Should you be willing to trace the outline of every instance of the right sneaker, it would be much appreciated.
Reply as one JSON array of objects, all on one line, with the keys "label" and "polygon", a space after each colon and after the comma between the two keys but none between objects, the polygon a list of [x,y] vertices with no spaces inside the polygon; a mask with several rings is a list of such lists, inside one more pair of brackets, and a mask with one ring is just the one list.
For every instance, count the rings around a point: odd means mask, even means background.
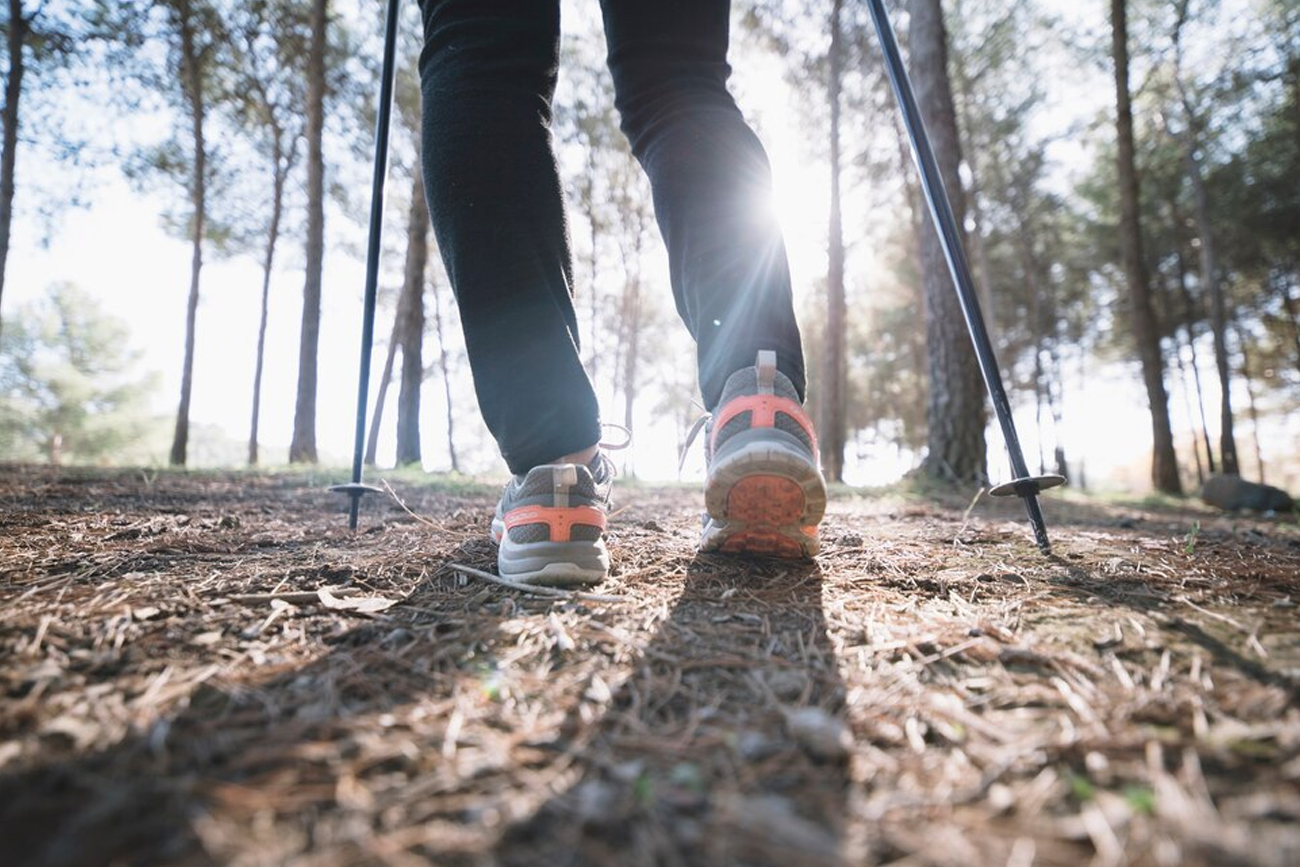
[{"label": "right sneaker", "polygon": [[706,518],[700,548],[704,551],[758,554],[793,559],[813,557],[819,550],[817,527],[824,515],[827,499],[826,484],[820,471],[816,434],[790,379],[776,369],[776,353],[765,350],[758,353],[755,366],[735,372],[728,379],[707,430]]},{"label": "right sneaker", "polygon": [[500,577],[523,583],[552,586],[596,584],[607,578],[610,562],[604,538],[614,473],[613,463],[601,451],[589,465],[567,463],[540,465],[522,476],[513,477],[503,493],[492,522],[491,536],[498,545],[498,570]]}]

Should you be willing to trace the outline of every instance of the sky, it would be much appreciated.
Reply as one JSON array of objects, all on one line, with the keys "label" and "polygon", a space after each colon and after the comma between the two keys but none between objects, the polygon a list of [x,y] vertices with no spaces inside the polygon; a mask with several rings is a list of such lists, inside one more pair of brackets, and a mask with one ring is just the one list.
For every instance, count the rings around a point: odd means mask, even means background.
[{"label": "sky", "polygon": [[[48,247],[41,247],[36,226],[20,220],[16,225],[4,303],[6,315],[57,281],[72,281],[101,299],[107,309],[128,320],[144,368],[163,374],[153,409],[170,423],[178,397],[190,252],[188,244],[167,236],[161,225],[162,199],[132,191],[113,166],[103,169],[90,208],[64,211]],[[261,278],[260,267],[250,256],[222,261],[210,256],[203,271],[191,423],[216,427],[238,442],[247,441]],[[808,292],[824,274],[829,174],[808,152],[795,124],[781,122],[802,95],[791,92],[775,63],[733,54],[743,107],[760,128],[774,168],[774,206],[783,223],[797,296]],[[1115,365],[1092,369],[1064,384],[1069,408],[1063,439],[1095,487],[1144,488],[1150,446],[1149,419],[1136,371]],[[324,272],[317,438],[323,462],[341,467],[351,461],[364,264],[334,243]],[[286,246],[272,284],[261,436],[267,461],[283,460],[292,431],[302,284],[301,253]],[[639,476],[650,479],[677,478],[676,429],[643,400],[634,428],[633,462]],[[845,476],[854,484],[885,484],[898,478],[918,457],[887,449],[850,449]],[[445,468],[445,417],[439,381],[430,379],[424,395],[422,424],[427,468]],[[458,437],[471,471],[504,474],[485,429],[472,413],[457,413]],[[1039,446],[1031,406],[1017,412],[1020,436],[1033,466]],[[990,426],[989,467],[995,481],[1009,477],[1000,435]],[[355,243],[362,230],[330,211],[329,237]],[[1185,452],[1189,427],[1172,384],[1174,422]],[[864,231],[865,209],[846,206],[850,238]],[[193,466],[212,462],[215,455],[199,436],[190,455]],[[380,313],[374,369],[380,368],[389,317]],[[1270,444],[1300,441],[1294,421],[1268,438]],[[704,466],[699,446],[686,464],[685,478],[699,478]],[[400,282],[400,254],[385,261],[385,284]],[[379,461],[392,459],[391,411]],[[858,248],[859,266],[871,270],[871,251]],[[467,384],[456,397],[464,407],[473,399]],[[622,418],[621,406],[606,405],[606,416]],[[392,176],[389,189],[406,188],[405,178]],[[391,221],[385,229],[394,240],[403,230]],[[1064,96],[1078,83],[1062,83]]]}]

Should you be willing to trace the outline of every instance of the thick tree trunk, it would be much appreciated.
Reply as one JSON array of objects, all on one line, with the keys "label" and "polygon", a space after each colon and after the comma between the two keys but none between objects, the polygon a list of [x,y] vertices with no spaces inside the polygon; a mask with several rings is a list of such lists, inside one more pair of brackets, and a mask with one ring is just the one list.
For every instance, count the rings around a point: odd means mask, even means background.
[{"label": "thick tree trunk", "polygon": [[[930,219],[923,219],[920,241],[924,284],[927,350],[929,366],[928,433],[929,450],[924,465],[927,474],[939,478],[965,482],[987,480],[985,435],[986,405],[980,373],[938,235]],[[946,34],[939,0],[910,0],[910,64],[917,97],[959,228],[964,225],[965,208],[958,168],[962,159],[947,68]]]},{"label": "thick tree trunk", "polygon": [[1151,415],[1153,443],[1152,481],[1157,490],[1170,494],[1182,493],[1168,410],[1168,399],[1164,381],[1164,364],[1143,254],[1139,215],[1139,192],[1134,152],[1133,122],[1129,89],[1126,0],[1111,0],[1112,40],[1116,94],[1118,150],[1118,171],[1121,207],[1120,240],[1131,305],[1132,330],[1141,367]]},{"label": "thick tree trunk", "polygon": [[181,66],[182,83],[190,111],[192,145],[194,150],[193,173],[191,183],[191,240],[192,248],[190,286],[187,303],[185,339],[182,369],[181,392],[170,455],[171,466],[182,466],[186,464],[195,349],[196,319],[200,295],[203,238],[206,230],[206,178],[205,105],[203,93],[203,76],[202,59],[195,43],[195,35],[188,2],[179,8],[182,61]]},{"label": "thick tree trunk", "polygon": [[842,0],[833,0],[830,23],[831,35],[829,62],[828,96],[830,112],[830,158],[831,180],[828,238],[827,304],[820,406],[822,419],[819,432],[823,470],[829,481],[842,481],[846,436],[846,344],[845,252],[841,206],[841,109],[844,68],[844,43],[842,29]]},{"label": "thick tree trunk", "polygon": [[280,135],[278,130],[274,130],[275,139],[273,146],[274,174],[272,212],[264,255],[259,326],[258,332],[248,455],[249,466],[256,466],[259,459],[258,448],[261,390],[264,367],[265,341],[269,311],[269,291],[282,215],[286,169],[283,163]]},{"label": "thick tree trunk", "polygon": [[447,425],[446,429],[448,453],[452,472],[460,472],[457,452],[455,446],[453,400],[451,385],[451,376],[443,324],[441,297],[435,282],[432,289],[435,335],[438,344],[439,358],[439,365],[442,377],[445,403],[447,415]]},{"label": "thick tree trunk", "polygon": [[[8,0],[9,12],[9,25],[7,35],[7,45],[10,62],[5,81],[5,101],[3,109],[3,151],[0,155],[0,307],[2,303],[12,224],[13,203],[15,196],[16,163],[22,82],[25,71],[24,58],[25,43],[30,21],[24,17],[21,0]],[[0,317],[0,328],[3,321]]]},{"label": "thick tree trunk", "polygon": [[317,374],[324,248],[324,179],[323,138],[328,0],[312,0],[312,34],[308,60],[306,141],[307,145],[307,205],[306,274],[304,288],[297,391],[293,433],[289,457],[291,463],[317,462],[316,429]]},{"label": "thick tree trunk", "polygon": [[421,174],[417,169],[413,186],[408,228],[408,240],[403,291],[406,303],[398,306],[403,320],[399,330],[402,353],[402,362],[398,406],[396,461],[398,465],[420,464],[422,460],[419,423],[421,391],[424,375],[422,346],[425,324],[424,301],[424,277],[429,255],[430,218],[425,200]]}]

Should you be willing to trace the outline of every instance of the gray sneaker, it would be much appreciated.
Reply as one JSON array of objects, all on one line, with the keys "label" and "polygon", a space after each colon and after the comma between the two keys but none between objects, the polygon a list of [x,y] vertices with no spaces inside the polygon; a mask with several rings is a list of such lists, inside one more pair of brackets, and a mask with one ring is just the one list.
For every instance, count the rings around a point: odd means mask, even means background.
[{"label": "gray sneaker", "polygon": [[515,476],[507,485],[495,512],[491,531],[498,548],[498,571],[501,577],[525,583],[556,586],[592,584],[602,581],[609,572],[609,555],[604,539],[614,471],[612,462],[601,452],[590,464],[552,464],[537,466],[523,476]]},{"label": "gray sneaker", "polygon": [[728,379],[706,432],[707,476],[705,486],[706,514],[700,548],[704,551],[759,554],[787,558],[812,558],[819,550],[817,526],[824,515],[827,497],[825,481],[820,471],[815,431],[790,380],[776,369],[776,353],[765,350],[758,353],[755,366],[735,372]]}]

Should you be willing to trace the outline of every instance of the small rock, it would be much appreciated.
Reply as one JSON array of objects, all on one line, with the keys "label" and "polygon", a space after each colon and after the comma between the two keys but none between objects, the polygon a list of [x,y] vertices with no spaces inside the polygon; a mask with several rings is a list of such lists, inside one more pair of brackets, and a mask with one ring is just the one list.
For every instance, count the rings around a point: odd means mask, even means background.
[{"label": "small rock", "polygon": [[1236,475],[1213,475],[1208,478],[1202,487],[1201,499],[1208,504],[1226,511],[1246,510],[1260,512],[1292,512],[1295,508],[1294,500],[1286,491],[1272,486],[1247,481]]},{"label": "small rock", "polygon": [[852,736],[842,721],[819,707],[808,707],[787,711],[785,715],[786,726],[789,733],[800,746],[814,758],[829,761],[842,761],[847,757],[853,746]]},{"label": "small rock", "polygon": [[785,702],[792,702],[801,696],[808,682],[807,675],[800,671],[791,669],[779,669],[769,673],[766,677],[767,686],[778,699]]},{"label": "small rock", "polygon": [[143,621],[151,620],[161,616],[162,612],[159,608],[151,606],[143,606],[132,609],[132,615],[136,620]]},{"label": "small rock", "polygon": [[610,784],[599,780],[590,780],[581,784],[576,791],[576,802],[577,813],[583,823],[591,825],[607,824],[616,817],[618,804],[617,789]]},{"label": "small rock", "polygon": [[749,761],[757,761],[768,757],[779,751],[780,745],[760,732],[751,730],[741,733],[736,740],[736,749],[743,758]]}]

